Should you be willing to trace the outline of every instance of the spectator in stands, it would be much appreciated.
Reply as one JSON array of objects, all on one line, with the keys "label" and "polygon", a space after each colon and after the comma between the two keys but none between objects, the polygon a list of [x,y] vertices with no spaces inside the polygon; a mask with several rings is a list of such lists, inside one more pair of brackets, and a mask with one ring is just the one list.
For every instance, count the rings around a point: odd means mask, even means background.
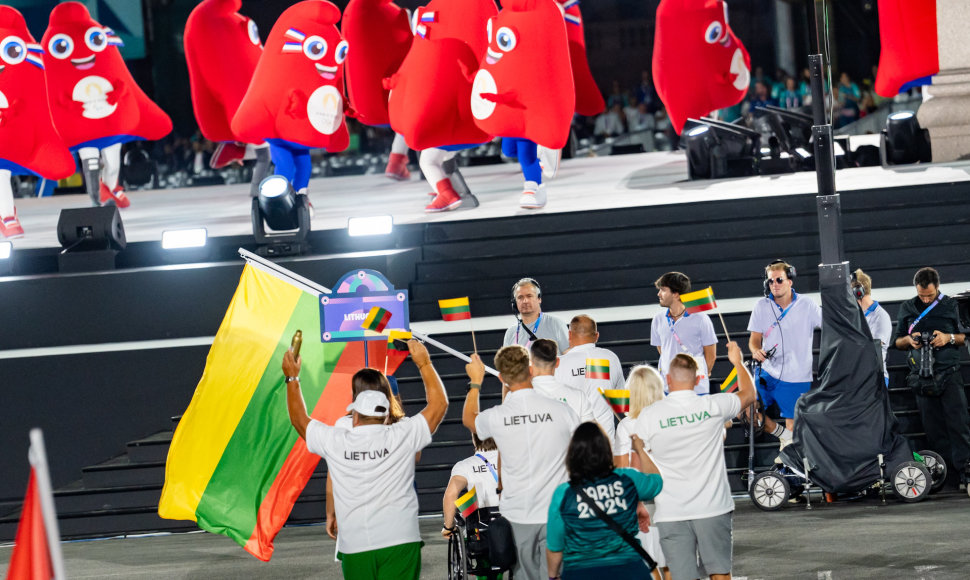
[{"label": "spectator in stands", "polygon": [[784,89],[779,96],[779,106],[786,109],[797,109],[801,106],[802,102],[793,78],[789,77],[785,79]]},{"label": "spectator in stands", "polygon": [[560,352],[564,351],[569,345],[566,325],[560,318],[541,312],[542,296],[542,291],[537,281],[531,278],[524,278],[516,282],[512,289],[512,306],[517,316],[517,323],[506,331],[503,342],[503,347],[515,344],[526,346],[538,338],[546,338],[554,340],[559,346]]},{"label": "spectator in stands", "polygon": [[555,488],[566,479],[565,457],[570,438],[580,420],[568,406],[537,393],[532,387],[528,351],[519,344],[501,348],[495,356],[495,365],[509,392],[501,404],[480,412],[479,393],[485,373],[480,357],[475,353],[465,369],[471,382],[462,415],[462,423],[481,439],[493,438],[501,456],[501,473],[502,491],[500,501],[501,514],[511,523],[518,559],[513,571],[514,578],[528,580],[544,580],[549,577],[546,556],[546,527],[549,505]]},{"label": "spectator in stands", "polygon": [[547,339],[540,339],[532,343],[530,350],[531,371],[533,388],[540,394],[562,402],[572,409],[581,422],[590,421],[595,421],[592,404],[586,392],[559,382],[555,377],[556,370],[559,365],[558,346],[554,341]]},{"label": "spectator in stands", "polygon": [[624,381],[622,367],[619,359],[615,353],[596,344],[600,337],[595,320],[587,315],[577,315],[570,321],[568,336],[570,349],[561,356],[555,377],[558,382],[583,391],[590,400],[594,417],[612,441],[615,433],[614,413],[605,401],[605,390],[623,389]]},{"label": "spectator in stands", "polygon": [[[894,343],[897,349],[908,351],[907,359],[909,370],[907,385],[915,391],[919,411],[930,449],[940,454],[959,474],[961,491],[966,490],[970,455],[970,428],[968,424],[967,402],[960,367],[960,351],[966,340],[966,335],[959,332],[959,315],[956,301],[940,292],[940,275],[934,268],[924,267],[917,271],[914,277],[917,296],[900,304]],[[932,348],[932,376],[921,376],[922,348]],[[925,339],[930,339],[929,345],[922,345]]]},{"label": "spectator in stands", "polygon": [[765,276],[766,297],[757,301],[749,319],[749,348],[753,358],[761,364],[755,377],[766,407],[777,401],[781,418],[785,418],[785,428],[765,420],[765,429],[779,437],[781,450],[791,442],[795,405],[799,397],[811,387],[813,376],[813,330],[821,327],[821,311],[818,305],[809,298],[797,294],[793,289],[795,270],[789,263],[779,260],[766,265]]},{"label": "spectator in stands", "polygon": [[751,78],[749,93],[753,96],[757,84],[760,83],[764,84],[767,88],[770,84],[770,79],[768,79],[764,73],[764,70],[762,66],[755,66]]},{"label": "spectator in stands", "polygon": [[[341,524],[339,556],[345,578],[406,578],[416,580],[420,577],[420,550],[422,542],[418,525],[418,500],[414,488],[415,454],[431,442],[431,436],[443,419],[448,406],[448,400],[441,380],[432,365],[426,348],[415,339],[407,342],[412,358],[420,373],[425,387],[427,404],[417,416],[407,417],[392,425],[384,425],[391,406],[388,398],[380,391],[366,390],[359,393],[347,410],[353,411],[353,428],[349,430],[331,427],[308,416],[299,380],[301,361],[290,349],[284,354],[282,368],[286,381],[287,408],[291,422],[309,451],[326,459],[329,470],[334,473],[334,498],[337,516]],[[382,374],[374,369],[362,369],[357,373],[372,383],[381,382]]]},{"label": "spectator in stands", "polygon": [[[566,458],[569,481],[558,486],[548,507],[548,557],[549,578],[576,579],[603,578],[646,578],[648,571],[645,562],[628,541],[633,543],[638,528],[636,511],[640,502],[652,499],[662,490],[663,483],[656,467],[644,450],[643,441],[635,437],[634,448],[640,460],[640,471],[626,468],[614,468],[609,440],[595,423],[583,423],[577,428],[570,441]],[[620,536],[607,522],[608,517],[626,533]]]},{"label": "spectator in stands", "polygon": [[798,89],[799,96],[803,105],[810,105],[812,100],[811,81],[811,73],[810,68],[806,67],[802,69],[801,77],[798,84]]},{"label": "spectator in stands", "polygon": [[750,102],[750,107],[752,110],[757,107],[761,107],[769,105],[777,106],[777,101],[771,98],[768,85],[764,82],[756,82],[754,94]]},{"label": "spectator in stands", "polygon": [[646,112],[652,115],[660,108],[661,104],[652,80],[651,73],[648,69],[641,72],[641,81],[637,86],[634,94],[637,103],[645,105]]},{"label": "spectator in stands", "polygon": [[886,357],[892,334],[892,320],[884,308],[871,297],[871,277],[864,273],[862,269],[857,269],[854,274],[855,278],[851,285],[859,306],[863,310],[865,319],[870,329],[873,339],[880,341],[884,373],[885,383],[888,388],[889,377],[886,365]]},{"label": "spectator in stands", "polygon": [[843,72],[840,76],[840,80],[838,86],[833,90],[833,94],[836,100],[838,115],[834,127],[839,128],[854,122],[860,118],[860,109],[861,93],[859,87],[853,82],[847,73]]},{"label": "spectator in stands", "polygon": [[615,137],[621,135],[625,132],[623,121],[623,107],[618,103],[614,103],[608,107],[606,111],[597,116],[594,129],[594,136],[600,138]]},{"label": "spectator in stands", "polygon": [[[635,434],[635,425],[641,411],[664,398],[664,381],[659,372],[649,365],[638,365],[631,369],[626,382],[626,387],[629,391],[629,413],[617,424],[614,446],[614,464],[618,467],[630,467],[639,468],[639,460],[632,448],[632,438]],[[644,548],[658,564],[653,576],[657,580],[672,580],[660,544],[659,534],[655,527],[649,527],[655,511],[652,504],[638,508],[641,519],[640,532],[638,536]]]},{"label": "spectator in stands", "polygon": [[625,113],[629,131],[632,133],[654,129],[655,123],[653,114],[649,113],[647,104],[641,102],[634,107],[628,107]]},{"label": "spectator in stands", "polygon": [[615,106],[613,105],[619,105],[620,109],[621,109],[629,104],[629,100],[627,95],[621,91],[620,83],[618,80],[614,80],[612,84],[612,90],[606,100],[606,105],[609,110]]},{"label": "spectator in stands", "polygon": [[444,519],[442,536],[449,537],[455,530],[456,500],[467,490],[475,489],[478,502],[479,516],[487,523],[490,515],[496,513],[499,503],[498,485],[499,481],[497,448],[493,439],[480,440],[477,435],[472,434],[475,454],[456,463],[452,469],[451,476],[443,497],[443,513]]},{"label": "spectator in stands", "polygon": [[660,533],[662,550],[674,579],[696,579],[701,577],[699,566],[714,580],[729,580],[732,566],[732,515],[734,508],[725,466],[723,431],[725,423],[754,401],[757,395],[751,378],[744,366],[740,349],[734,341],[727,343],[728,357],[737,372],[739,389],[737,393],[721,393],[705,397],[696,396],[694,388],[699,379],[695,359],[682,353],[674,357],[666,377],[669,395],[641,411],[636,421],[635,432],[642,440],[664,478],[663,490],[655,499],[656,509],[654,523]]},{"label": "spectator in stands", "polygon": [[712,322],[707,314],[702,312],[693,314],[688,313],[686,307],[681,301],[681,295],[691,291],[690,279],[684,274],[679,272],[666,272],[653,283],[658,290],[658,299],[661,307],[667,310],[661,315],[655,316],[651,322],[651,345],[656,347],[659,355],[658,369],[665,377],[671,359],[677,354],[684,353],[697,359],[699,380],[696,386],[697,395],[706,395],[710,394],[709,371],[713,366],[716,356],[717,341]]}]

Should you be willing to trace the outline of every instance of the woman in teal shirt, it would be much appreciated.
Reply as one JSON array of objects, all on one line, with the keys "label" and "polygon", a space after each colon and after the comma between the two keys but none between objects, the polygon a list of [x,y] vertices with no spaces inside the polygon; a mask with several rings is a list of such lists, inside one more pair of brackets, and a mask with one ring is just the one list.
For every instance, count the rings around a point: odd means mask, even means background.
[{"label": "woman in teal shirt", "polygon": [[570,485],[578,485],[609,516],[634,538],[638,532],[637,503],[655,498],[662,488],[662,480],[656,467],[645,451],[641,440],[634,435],[633,448],[639,457],[642,472],[626,468],[614,469],[610,441],[596,423],[586,422],[577,427],[568,447],[566,461],[570,479],[555,490],[549,507],[547,529],[547,557],[550,577],[566,580],[593,578],[646,578],[650,572],[637,552],[619,535],[609,528],[577,494],[570,491]]}]

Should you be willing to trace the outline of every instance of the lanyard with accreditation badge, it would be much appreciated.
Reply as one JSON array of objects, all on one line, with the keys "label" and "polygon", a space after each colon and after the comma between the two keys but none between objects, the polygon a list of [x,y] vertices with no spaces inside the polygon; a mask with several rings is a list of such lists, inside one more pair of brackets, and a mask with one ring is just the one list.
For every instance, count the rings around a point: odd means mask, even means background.
[{"label": "lanyard with accreditation badge", "polygon": [[925,315],[931,311],[944,297],[944,293],[940,293],[934,302],[927,307],[910,325],[908,329],[908,334],[912,334],[915,327]]},{"label": "lanyard with accreditation badge", "polygon": [[[788,307],[783,309],[781,313],[771,325],[764,333],[764,338],[767,338],[777,325],[778,326],[795,304],[798,296],[793,290],[792,292],[792,302]],[[779,306],[772,295],[772,303],[780,309],[782,308]]]},{"label": "lanyard with accreditation badge", "polygon": [[486,465],[497,484],[499,480],[497,472],[495,468],[492,463],[490,463],[486,457],[480,453],[476,453],[476,457],[480,458]]},{"label": "lanyard with accreditation badge", "polygon": [[[679,344],[683,352],[689,352],[685,344],[684,344],[674,328],[675,322],[671,316],[668,308],[668,310],[666,314],[666,318],[672,335]],[[690,315],[690,314],[685,311],[682,318],[685,318]]]},{"label": "lanyard with accreditation badge", "polygon": [[[533,334],[537,333],[542,317],[541,311],[533,326],[532,331]],[[519,344],[519,327],[523,324],[520,320],[520,324],[516,328],[516,333],[515,344]],[[529,348],[531,342],[527,340],[525,347]]]}]

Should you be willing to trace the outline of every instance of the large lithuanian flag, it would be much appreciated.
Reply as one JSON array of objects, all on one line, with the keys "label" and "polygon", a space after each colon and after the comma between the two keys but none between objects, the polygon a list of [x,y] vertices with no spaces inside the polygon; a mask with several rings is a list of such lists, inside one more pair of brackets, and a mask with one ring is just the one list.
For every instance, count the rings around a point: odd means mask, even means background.
[{"label": "large lithuanian flag", "polygon": [[196,521],[200,528],[232,538],[260,560],[269,561],[273,550],[272,542],[312,474],[320,458],[310,453],[289,422],[281,360],[296,330],[303,330],[301,386],[311,416],[332,425],[350,402],[350,378],[363,364],[363,343],[321,343],[319,300],[316,293],[247,264],[228,310],[211,347],[202,378],[176,430],[167,459],[165,483],[159,505],[160,517]]}]

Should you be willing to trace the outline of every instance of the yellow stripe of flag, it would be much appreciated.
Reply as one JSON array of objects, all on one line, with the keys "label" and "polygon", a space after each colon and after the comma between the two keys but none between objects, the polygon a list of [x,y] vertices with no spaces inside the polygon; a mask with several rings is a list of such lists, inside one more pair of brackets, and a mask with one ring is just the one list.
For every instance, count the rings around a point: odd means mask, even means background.
[{"label": "yellow stripe of flag", "polygon": [[469,297],[460,297],[462,298],[446,299],[438,300],[440,309],[443,309],[461,307],[465,307],[469,306]]}]

